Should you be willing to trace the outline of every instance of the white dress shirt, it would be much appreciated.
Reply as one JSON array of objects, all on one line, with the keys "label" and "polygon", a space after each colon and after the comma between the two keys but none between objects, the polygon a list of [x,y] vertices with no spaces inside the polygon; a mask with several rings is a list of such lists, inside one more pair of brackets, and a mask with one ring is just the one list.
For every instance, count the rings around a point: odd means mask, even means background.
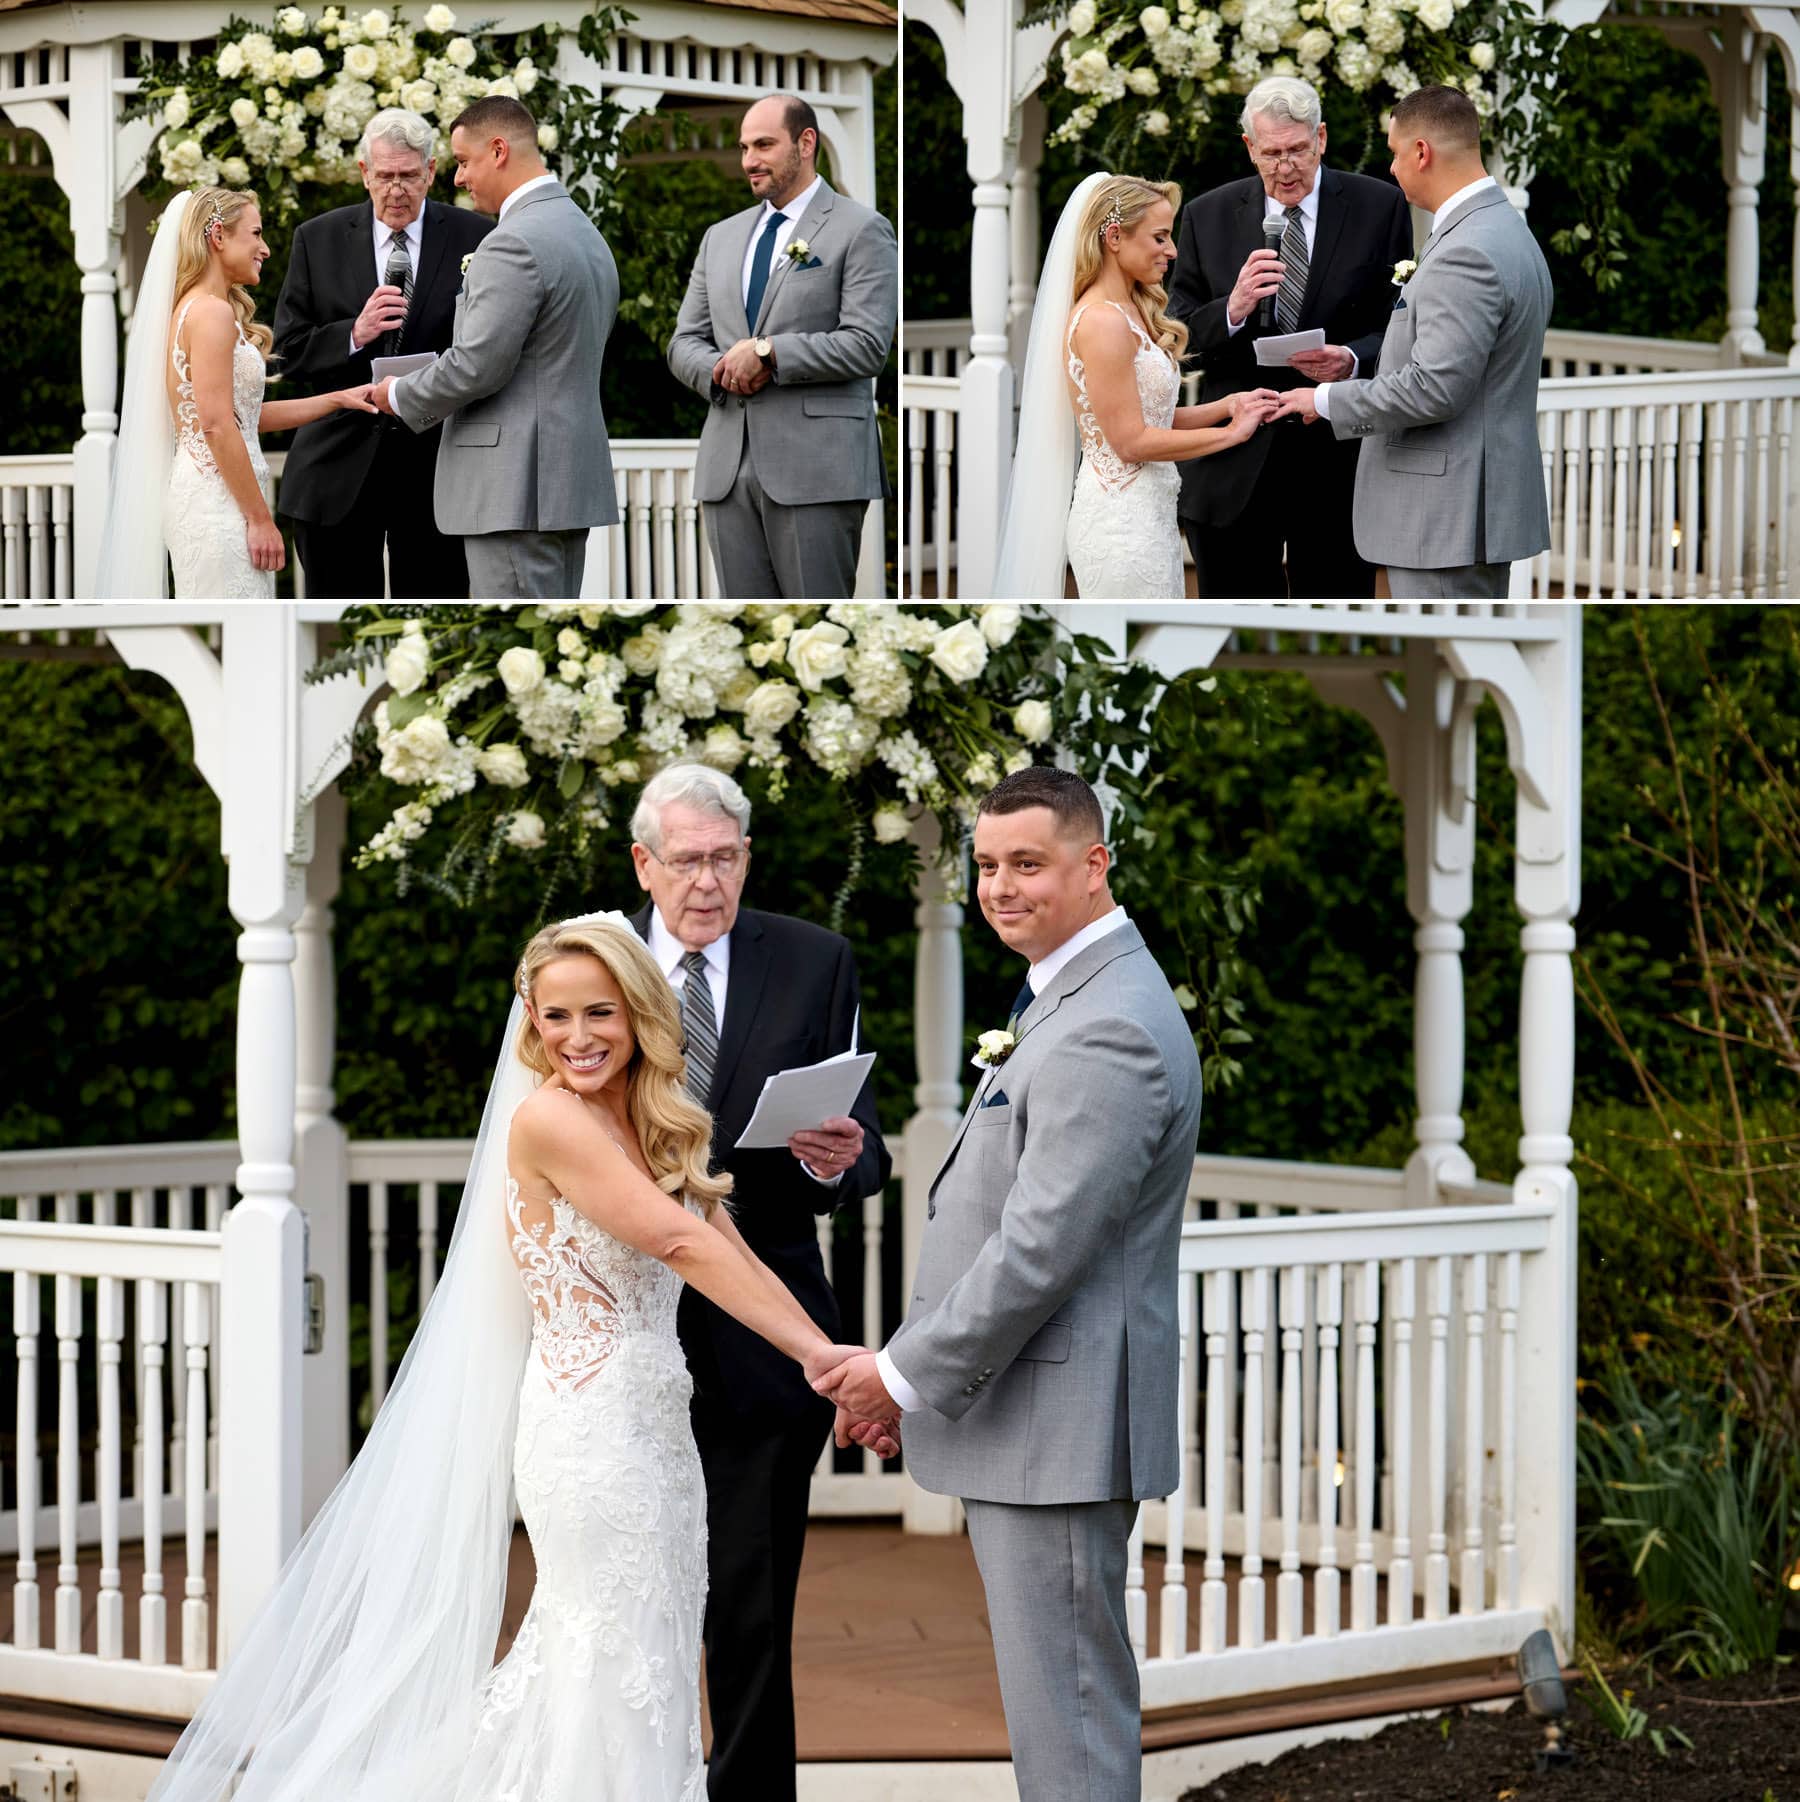
[{"label": "white dress shirt", "polygon": [[[377,216],[373,222],[372,236],[377,286],[387,282],[386,272],[394,230]],[[419,215],[399,232],[411,267],[411,279],[416,287],[421,252],[424,209],[422,204]],[[353,325],[350,349],[353,355],[365,347],[356,342]]]},{"label": "white dress shirt", "polygon": [[[815,176],[813,182],[786,205],[778,209],[767,198],[753,226],[741,269],[740,291],[747,309],[751,273],[757,245],[772,213],[779,209],[783,215],[783,223],[777,227],[771,255],[770,272],[772,276],[806,209],[812,202],[823,179]],[[754,331],[756,322],[753,318],[749,323]]]},{"label": "white dress shirt", "polygon": [[[1044,994],[1062,968],[1089,946],[1130,923],[1124,907],[1115,905],[1111,910],[1089,923],[1028,969],[1027,981],[1035,998]],[[902,1412],[915,1412],[927,1405],[921,1395],[897,1368],[887,1349],[883,1347],[876,1354],[878,1369],[889,1394]]]}]

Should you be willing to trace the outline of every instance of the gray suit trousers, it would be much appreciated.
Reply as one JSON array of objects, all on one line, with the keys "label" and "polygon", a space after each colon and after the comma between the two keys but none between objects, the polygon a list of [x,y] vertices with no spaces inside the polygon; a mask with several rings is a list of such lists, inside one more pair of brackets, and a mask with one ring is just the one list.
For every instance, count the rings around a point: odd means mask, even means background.
[{"label": "gray suit trousers", "polygon": [[724,500],[705,503],[706,529],[723,597],[734,599],[800,599],[838,601],[853,598],[862,525],[868,502],[864,499],[786,505],[769,498],[756,475],[747,432],[736,479]]},{"label": "gray suit trousers", "polygon": [[1028,1505],[965,1500],[969,1535],[984,1582],[1013,1763],[1022,1802],[1139,1802],[1142,1794],[1140,1690],[1124,1605],[1128,1542],[1139,1504],[1131,1501]]},{"label": "gray suit trousers", "polygon": [[1511,563],[1501,562],[1471,564],[1429,569],[1388,566],[1388,581],[1391,597],[1398,599],[1481,599],[1504,600],[1509,592]]},{"label": "gray suit trousers", "polygon": [[460,541],[466,554],[471,598],[496,600],[573,599],[580,595],[588,536],[587,528],[565,531],[517,530],[465,536]]}]

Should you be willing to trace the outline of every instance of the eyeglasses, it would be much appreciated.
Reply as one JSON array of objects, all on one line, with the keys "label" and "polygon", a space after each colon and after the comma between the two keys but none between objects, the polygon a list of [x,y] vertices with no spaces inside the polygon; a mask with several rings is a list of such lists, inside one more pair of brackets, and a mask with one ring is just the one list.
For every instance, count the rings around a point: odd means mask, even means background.
[{"label": "eyeglasses", "polygon": [[1306,166],[1317,159],[1319,153],[1316,144],[1292,151],[1251,151],[1253,159],[1260,167],[1274,172],[1284,165],[1296,169]]},{"label": "eyeglasses", "polygon": [[407,188],[423,185],[427,182],[427,174],[422,170],[409,174],[385,174],[369,171],[366,178],[370,187]]},{"label": "eyeglasses", "polygon": [[705,855],[684,855],[665,859],[647,846],[648,853],[680,881],[690,882],[696,879],[703,869],[710,868],[719,880],[727,881],[737,876],[748,862],[748,851],[741,846],[729,848]]}]

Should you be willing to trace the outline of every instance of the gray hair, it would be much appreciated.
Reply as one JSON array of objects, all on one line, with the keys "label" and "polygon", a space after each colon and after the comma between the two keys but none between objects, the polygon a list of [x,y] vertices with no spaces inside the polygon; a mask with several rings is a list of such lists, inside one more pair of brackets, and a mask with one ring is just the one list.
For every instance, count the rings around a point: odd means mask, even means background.
[{"label": "gray hair", "polygon": [[630,821],[633,838],[654,853],[661,851],[662,838],[661,815],[666,806],[677,804],[734,821],[741,834],[747,834],[751,812],[750,801],[738,783],[729,775],[708,765],[679,762],[660,771],[644,785]]},{"label": "gray hair", "polygon": [[1293,76],[1273,75],[1257,83],[1246,96],[1240,122],[1243,135],[1254,136],[1252,120],[1258,116],[1265,116],[1276,122],[1291,122],[1315,133],[1322,121],[1322,104],[1318,91],[1305,81]]},{"label": "gray hair", "polygon": [[356,158],[367,163],[372,145],[379,141],[407,149],[417,154],[423,162],[428,162],[433,155],[436,139],[434,127],[418,113],[402,108],[386,108],[375,113],[366,126],[357,146]]}]

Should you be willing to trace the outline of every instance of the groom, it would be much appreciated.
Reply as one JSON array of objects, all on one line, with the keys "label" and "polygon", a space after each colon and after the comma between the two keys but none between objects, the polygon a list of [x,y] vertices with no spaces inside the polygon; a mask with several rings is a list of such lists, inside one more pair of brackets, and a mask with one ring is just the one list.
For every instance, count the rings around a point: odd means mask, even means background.
[{"label": "groom", "polygon": [[473,599],[575,598],[581,590],[588,530],[618,519],[600,392],[601,364],[620,296],[616,266],[603,237],[540,160],[534,117],[516,99],[491,95],[464,109],[450,129],[456,186],[470,192],[478,209],[498,213],[498,225],[466,263],[452,346],[433,366],[381,384],[374,399],[418,433],[445,421],[435,480],[435,514],[440,531],[463,535]]},{"label": "groom", "polygon": [[903,1410],[907,1469],[926,1490],[961,1496],[984,1583],[1017,1782],[1023,1802],[1139,1802],[1141,1788],[1139,1681],[1125,1613],[1126,1546],[1140,1500],[1169,1493],[1177,1472],[1177,1248],[1201,1111],[1200,1074],[1191,1035],[1162,973],[1110,892],[1100,807],[1091,788],[1072,772],[1040,766],[1009,775],[982,801],[973,832],[980,907],[1001,940],[1030,964],[1009,1028],[1015,1043],[983,1077],[931,1190],[909,1317],[883,1351],[852,1357],[816,1385],[839,1404],[838,1441],[868,1433],[853,1421]]},{"label": "groom", "polygon": [[1477,108],[1460,89],[1440,86],[1419,88],[1395,104],[1388,133],[1393,175],[1410,202],[1434,215],[1414,272],[1397,293],[1374,378],[1289,391],[1277,417],[1326,418],[1338,439],[1380,437],[1362,447],[1353,504],[1355,545],[1365,560],[1387,566],[1389,591],[1395,599],[1496,600],[1508,594],[1511,564],[1549,547],[1549,519],[1535,414],[1541,359],[1553,292],[1547,265],[1526,224],[1481,162]]}]

